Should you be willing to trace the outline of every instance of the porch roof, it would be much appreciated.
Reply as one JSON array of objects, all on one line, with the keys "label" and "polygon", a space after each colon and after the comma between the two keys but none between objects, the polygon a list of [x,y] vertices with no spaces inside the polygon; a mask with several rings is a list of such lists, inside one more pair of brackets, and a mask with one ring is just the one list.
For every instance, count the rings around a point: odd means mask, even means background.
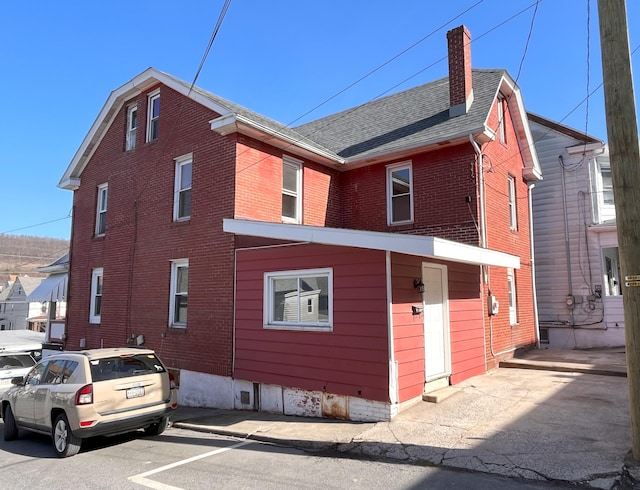
[{"label": "porch roof", "polygon": [[26,301],[29,302],[41,302],[52,301],[57,302],[66,300],[67,284],[67,273],[60,273],[56,274],[52,274],[47,277],[27,296]]},{"label": "porch roof", "polygon": [[432,236],[421,236],[398,233],[391,233],[335,228],[231,219],[223,219],[223,230],[233,234],[329,245],[355,247],[395,252],[405,254],[468,264],[497,266],[516,269],[520,269],[520,257],[498,251],[460,243]]}]

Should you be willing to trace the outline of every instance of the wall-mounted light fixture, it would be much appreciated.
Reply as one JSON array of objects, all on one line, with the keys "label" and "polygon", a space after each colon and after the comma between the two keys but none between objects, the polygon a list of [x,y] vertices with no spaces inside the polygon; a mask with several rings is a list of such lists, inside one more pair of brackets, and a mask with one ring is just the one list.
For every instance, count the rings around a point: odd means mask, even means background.
[{"label": "wall-mounted light fixture", "polygon": [[413,284],[414,288],[420,293],[423,293],[424,291],[425,290],[423,281],[420,279],[414,279]]},{"label": "wall-mounted light fixture", "polygon": [[421,306],[412,306],[412,314],[414,315],[418,315],[422,313],[424,308]]}]

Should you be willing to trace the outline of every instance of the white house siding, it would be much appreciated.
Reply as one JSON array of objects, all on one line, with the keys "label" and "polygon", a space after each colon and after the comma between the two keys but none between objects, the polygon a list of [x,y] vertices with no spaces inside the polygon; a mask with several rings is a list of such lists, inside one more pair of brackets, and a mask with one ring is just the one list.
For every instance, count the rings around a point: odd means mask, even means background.
[{"label": "white house siding", "polygon": [[[603,217],[611,218],[611,208],[605,210],[593,205],[602,202],[597,196],[602,184],[597,181],[599,173],[596,158],[607,161],[604,144],[594,144],[592,138],[585,154],[585,141],[574,138],[572,131],[566,132],[529,120],[544,180],[536,184],[532,194],[534,229],[536,288],[540,329],[548,331],[549,348],[587,348],[624,345],[624,327],[621,297],[605,297],[602,247],[617,247],[615,226],[610,226],[603,231],[596,226]],[[568,305],[568,301],[573,302],[573,309]],[[602,297],[597,293],[602,290]]]}]

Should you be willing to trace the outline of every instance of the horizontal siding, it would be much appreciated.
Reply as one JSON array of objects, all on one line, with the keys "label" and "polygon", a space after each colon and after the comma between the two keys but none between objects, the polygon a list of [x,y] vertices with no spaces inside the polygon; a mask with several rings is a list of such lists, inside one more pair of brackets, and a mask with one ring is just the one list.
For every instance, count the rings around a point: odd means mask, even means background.
[{"label": "horizontal siding", "polygon": [[411,305],[421,305],[422,297],[413,287],[413,279],[421,277],[423,261],[447,265],[452,373],[451,380],[457,382],[485,371],[483,316],[483,305],[480,293],[480,270],[477,266],[455,263],[429,261],[416,257],[392,254],[392,315],[394,338],[394,355],[398,364],[400,401],[405,401],[420,395],[424,390],[425,374],[424,324],[423,315],[411,315]]},{"label": "horizontal siding", "polygon": [[[310,390],[315,390],[388,402],[389,396],[388,337],[386,299],[386,261],[384,252],[352,248],[305,244],[289,246],[241,250],[237,252],[235,353],[234,376],[239,379]],[[333,271],[333,330],[321,332],[265,329],[263,325],[263,289],[265,272],[331,267]]]},{"label": "horizontal siding", "polygon": [[[540,326],[568,325],[597,327],[604,317],[605,324],[615,313],[609,310],[607,303],[597,300],[593,309],[586,298],[593,293],[596,285],[603,285],[602,250],[609,236],[616,232],[596,233],[589,229],[594,220],[592,188],[590,173],[590,166],[594,165],[593,154],[570,156],[565,149],[580,144],[578,140],[533,122],[531,126],[544,179],[536,184],[532,194],[533,207],[536,287],[537,303]],[[577,296],[576,306],[572,311],[567,307],[566,300],[568,294]],[[559,156],[563,158],[563,169]]]}]

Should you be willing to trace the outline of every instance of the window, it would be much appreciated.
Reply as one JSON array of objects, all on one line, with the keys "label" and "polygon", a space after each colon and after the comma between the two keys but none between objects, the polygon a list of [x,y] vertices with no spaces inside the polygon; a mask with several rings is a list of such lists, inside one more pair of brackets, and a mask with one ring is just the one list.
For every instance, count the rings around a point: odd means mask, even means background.
[{"label": "window", "polygon": [[105,235],[106,231],[106,218],[108,195],[108,184],[103,184],[98,187],[97,208],[96,217],[95,236],[101,236]]},{"label": "window", "polygon": [[602,185],[603,203],[605,204],[614,205],[614,196],[612,178],[611,168],[601,165],[600,169],[601,173]]},{"label": "window", "polygon": [[181,328],[185,328],[187,323],[188,286],[189,264],[188,259],[180,259],[172,261],[171,270],[171,297],[170,299],[169,326]]},{"label": "window", "polygon": [[265,328],[324,331],[332,329],[332,269],[318,269],[314,270],[288,271],[266,273],[264,286]]},{"label": "window", "polygon": [[618,247],[613,247],[609,248],[603,248],[603,262],[604,272],[605,296],[618,296],[622,294],[620,282],[620,269],[618,251]]},{"label": "window", "polygon": [[101,313],[103,289],[103,268],[97,268],[92,271],[91,285],[90,310],[90,314],[89,323],[100,323],[101,319]]},{"label": "window", "polygon": [[499,141],[506,144],[505,120],[505,116],[506,110],[505,112],[506,101],[504,96],[500,95],[497,100],[497,105],[498,125],[497,130]]},{"label": "window", "polygon": [[301,208],[302,168],[302,163],[285,156],[283,162],[282,200],[282,217],[283,221],[297,223],[301,223]]},{"label": "window", "polygon": [[510,230],[517,230],[517,217],[516,200],[515,181],[515,177],[508,175],[508,196],[509,214]]},{"label": "window", "polygon": [[410,163],[405,163],[387,167],[387,196],[388,224],[398,224],[413,222],[413,204],[412,181],[412,168]]},{"label": "window", "polygon": [[159,90],[149,95],[148,101],[147,118],[147,136],[146,141],[149,142],[154,140],[158,138],[158,129],[160,106],[160,95]]},{"label": "window", "polygon": [[177,221],[190,219],[191,213],[191,199],[192,177],[192,154],[176,159],[175,179],[174,200],[174,220]]},{"label": "window", "polygon": [[137,120],[137,105],[133,105],[128,108],[127,113],[127,121],[126,144],[126,150],[131,150],[135,148],[136,144]]},{"label": "window", "polygon": [[509,317],[511,325],[517,324],[517,315],[516,292],[515,277],[512,269],[508,269],[507,274],[508,287],[509,307]]}]

